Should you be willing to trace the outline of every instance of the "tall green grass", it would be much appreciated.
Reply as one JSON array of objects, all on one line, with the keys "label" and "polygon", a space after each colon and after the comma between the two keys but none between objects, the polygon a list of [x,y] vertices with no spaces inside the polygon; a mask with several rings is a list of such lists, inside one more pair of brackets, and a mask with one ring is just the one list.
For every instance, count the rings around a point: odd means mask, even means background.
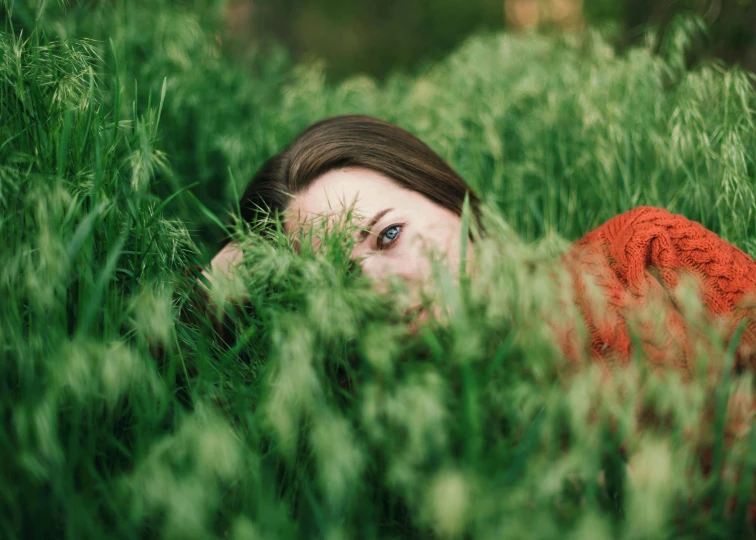
[{"label": "tall green grass", "polygon": [[[756,441],[752,433],[725,444],[724,415],[729,395],[751,396],[752,374],[699,376],[686,385],[677,373],[653,374],[640,357],[608,383],[594,366],[569,376],[548,324],[580,317],[559,304],[565,293],[552,278],[555,263],[570,242],[614,214],[640,204],[661,205],[698,220],[754,255],[756,251],[753,103],[751,75],[714,66],[684,71],[685,26],[669,36],[663,57],[639,48],[618,58],[600,37],[479,36],[417,78],[396,73],[381,85],[359,74],[337,85],[326,84],[319,65],[291,65],[284,55],[253,55],[246,65],[228,59],[216,41],[219,4],[156,2],[65,4],[16,2],[0,40],[0,337],[4,357],[0,366],[0,536],[5,537],[133,538],[380,537],[583,538],[742,537],[750,531],[747,513],[756,462]],[[257,167],[304,126],[325,116],[349,112],[377,115],[410,129],[443,155],[490,202],[489,238],[477,244],[479,273],[457,285],[442,265],[436,268],[436,299],[448,316],[413,333],[391,297],[379,297],[352,268],[340,232],[327,239],[323,251],[296,254],[286,238],[233,224],[233,199]],[[213,245],[196,245],[225,225],[244,242],[245,260],[234,278],[216,283],[209,309],[189,268],[205,261]],[[705,475],[700,456],[710,448],[714,470]],[[700,360],[727,366],[727,350]],[[244,309],[223,299],[247,296]]]}]

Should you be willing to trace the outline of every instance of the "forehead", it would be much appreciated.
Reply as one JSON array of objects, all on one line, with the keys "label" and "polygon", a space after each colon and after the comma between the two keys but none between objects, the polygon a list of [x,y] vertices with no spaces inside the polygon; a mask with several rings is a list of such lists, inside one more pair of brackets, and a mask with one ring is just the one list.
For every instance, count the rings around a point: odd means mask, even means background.
[{"label": "forehead", "polygon": [[403,201],[412,200],[420,195],[397,185],[394,181],[377,172],[362,168],[346,168],[329,171],[317,179],[305,190],[296,195],[289,206],[286,217],[287,229],[294,230],[299,225],[324,219],[335,220],[342,216],[345,210],[352,210],[354,217],[354,221],[358,224],[367,220],[381,210],[396,206]]}]

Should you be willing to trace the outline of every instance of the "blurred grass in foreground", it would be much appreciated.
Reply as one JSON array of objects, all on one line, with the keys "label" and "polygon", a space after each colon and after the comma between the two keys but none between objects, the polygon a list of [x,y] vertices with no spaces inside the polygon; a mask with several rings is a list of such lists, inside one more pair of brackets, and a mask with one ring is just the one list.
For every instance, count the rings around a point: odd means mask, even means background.
[{"label": "blurred grass in foreground", "polygon": [[[729,434],[724,420],[730,398],[752,399],[752,375],[728,375],[726,350],[699,360],[718,369],[685,385],[676,374],[651,373],[640,357],[608,383],[594,367],[569,376],[546,323],[578,317],[559,305],[563,294],[550,274],[558,254],[576,238],[612,215],[640,204],[662,205],[701,222],[755,255],[753,90],[750,75],[713,66],[684,70],[685,25],[668,35],[662,59],[640,48],[619,59],[597,34],[576,38],[490,36],[471,39],[451,56],[415,78],[397,74],[381,84],[361,76],[328,86],[318,65],[291,65],[283,55],[253,56],[245,67],[231,63],[215,45],[215,2],[190,12],[172,2],[70,5],[64,18],[55,4],[14,13],[0,39],[0,297],[0,385],[0,536],[68,538],[136,537],[477,537],[743,537],[748,531],[747,513],[756,461],[756,431]],[[338,234],[319,253],[294,254],[285,238],[262,239],[257,232],[236,230],[245,242],[246,260],[235,279],[219,284],[212,295],[244,294],[251,299],[246,311],[221,304],[228,327],[219,336],[185,270],[201,257],[184,224],[228,223],[230,201],[262,161],[313,120],[349,111],[375,115],[407,127],[442,153],[497,211],[489,219],[490,238],[478,245],[481,273],[459,287],[439,268],[437,300],[450,316],[413,335],[390,298],[378,297],[350,267]],[[712,472],[705,475],[701,455],[713,454]],[[686,297],[691,322],[696,323],[696,301]]]}]

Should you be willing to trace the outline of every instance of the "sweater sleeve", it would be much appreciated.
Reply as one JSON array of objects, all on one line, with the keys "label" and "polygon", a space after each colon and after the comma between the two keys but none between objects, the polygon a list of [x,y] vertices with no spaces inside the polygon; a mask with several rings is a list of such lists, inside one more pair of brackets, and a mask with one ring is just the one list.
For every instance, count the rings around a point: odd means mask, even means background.
[{"label": "sweater sleeve", "polygon": [[[729,341],[742,320],[746,318],[746,325],[737,350],[738,367],[756,366],[756,262],[739,249],[697,223],[659,208],[639,207],[611,219],[576,243],[565,257],[566,266],[571,275],[575,302],[583,314],[590,339],[589,352],[594,359],[607,363],[626,363],[638,345],[651,362],[677,365],[681,369],[690,370],[698,347],[705,346],[690,321],[698,316],[701,322],[716,325],[725,341]],[[687,281],[697,290],[702,310],[686,309],[685,288],[680,285]]]}]

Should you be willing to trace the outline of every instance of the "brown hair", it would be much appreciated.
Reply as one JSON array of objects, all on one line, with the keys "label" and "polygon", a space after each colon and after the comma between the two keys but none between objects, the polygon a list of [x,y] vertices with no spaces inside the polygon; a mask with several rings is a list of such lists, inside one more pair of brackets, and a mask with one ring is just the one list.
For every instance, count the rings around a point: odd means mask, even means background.
[{"label": "brown hair", "polygon": [[242,219],[249,223],[256,221],[259,212],[275,214],[286,209],[292,196],[306,189],[315,179],[331,170],[348,167],[363,167],[385,175],[402,187],[419,193],[443,207],[461,216],[465,195],[468,195],[473,217],[477,221],[480,201],[473,191],[455,171],[427,145],[402,128],[381,120],[361,115],[347,115],[333,117],[317,122],[300,133],[287,148],[268,160],[256,174],[243,195],[240,206]]}]

